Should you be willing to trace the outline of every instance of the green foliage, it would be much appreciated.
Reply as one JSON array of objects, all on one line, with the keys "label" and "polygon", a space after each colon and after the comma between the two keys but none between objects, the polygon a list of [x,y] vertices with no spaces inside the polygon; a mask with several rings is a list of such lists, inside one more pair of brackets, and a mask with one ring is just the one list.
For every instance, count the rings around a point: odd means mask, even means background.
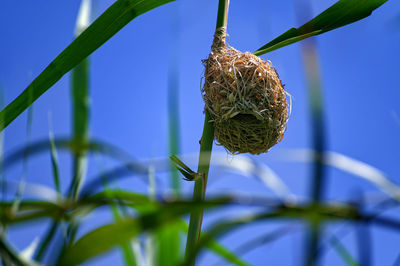
[{"label": "green foliage", "polygon": [[[174,0],[118,0],[85,29],[78,29],[79,36],[49,64],[47,68],[11,103],[0,114],[0,131],[6,127],[64,75],[72,70],[71,90],[73,117],[72,138],[54,138],[51,129],[49,139],[33,142],[5,157],[2,171],[14,164],[45,151],[50,151],[56,200],[22,199],[18,202],[18,208],[14,208],[14,201],[1,200],[0,205],[0,219],[2,227],[35,221],[53,220],[36,252],[35,260],[42,262],[43,257],[51,251],[50,246],[60,225],[67,225],[67,241],[61,245],[60,254],[54,253],[58,265],[73,265],[83,263],[116,247],[122,248],[125,265],[140,265],[140,259],[132,246],[132,240],[140,249],[144,246],[142,238],[153,241],[146,251],[147,259],[158,265],[193,265],[199,252],[207,248],[232,265],[249,265],[235,253],[218,243],[217,239],[245,225],[274,219],[302,221],[314,226],[333,221],[349,221],[365,224],[376,224],[396,231],[400,230],[400,221],[379,217],[379,212],[365,213],[352,204],[332,204],[320,202],[320,186],[313,184],[317,191],[312,203],[308,204],[265,198],[229,196],[205,199],[205,194],[214,135],[210,114],[206,111],[197,172],[192,170],[176,156],[179,148],[176,128],[178,123],[177,110],[171,109],[169,116],[171,123],[170,150],[172,163],[186,180],[195,181],[193,199],[189,200],[180,197],[177,171],[172,170],[174,195],[167,199],[112,188],[104,186],[104,174],[83,186],[86,173],[87,156],[89,152],[108,156],[116,159],[120,167],[125,169],[132,175],[151,176],[148,166],[137,162],[125,151],[108,143],[91,139],[89,135],[90,118],[89,65],[88,56],[101,46],[137,16]],[[373,11],[388,0],[341,0],[301,27],[290,29],[256,51],[255,55],[261,55],[310,37],[353,23],[370,15]],[[315,156],[310,158],[318,165],[327,164],[360,176],[374,183],[395,199],[399,199],[398,187],[388,180],[377,171],[348,158],[344,167],[342,158],[326,155],[320,146],[314,145],[315,152],[320,154],[324,160],[320,160]],[[203,233],[201,229],[204,210],[227,207],[233,204],[258,208],[255,212],[218,222]],[[104,206],[109,207],[114,217],[114,222],[96,228],[75,240],[81,220],[98,208]],[[67,196],[62,197],[57,149],[67,149],[74,156],[73,175]],[[6,231],[0,235],[0,253],[5,264],[30,265],[5,239]],[[332,246],[348,265],[359,265],[338,239],[333,237]],[[227,26],[229,0],[220,0],[216,28]],[[180,234],[187,235],[185,255],[181,254]],[[2,193],[11,188],[11,182],[0,179]],[[190,214],[189,226],[181,216]],[[321,230],[314,230],[314,237],[320,238]],[[32,121],[31,112],[28,121],[28,130]],[[315,262],[312,253],[309,257],[311,264]],[[316,171],[315,176],[321,178],[322,174]],[[369,171],[351,171],[360,168]],[[322,112],[322,107],[318,111],[314,107],[313,112]],[[100,192],[95,193],[99,187],[104,187]],[[313,241],[316,249],[318,241]]]},{"label": "green foliage", "polygon": [[253,53],[258,56],[275,50],[310,37],[324,33],[344,26],[355,22],[369,16],[372,12],[374,10],[386,2],[388,0],[365,0],[361,1],[357,0],[340,0],[329,8],[310,21],[298,28],[292,28],[280,35],[257,50]]},{"label": "green foliage", "polygon": [[147,12],[154,8],[173,1],[174,0],[118,0],[110,7],[97,19],[63,51],[58,55],[36,79],[11,103],[0,112],[0,131],[6,127],[45,92],[49,89],[63,76],[107,41],[132,20],[138,16]]}]

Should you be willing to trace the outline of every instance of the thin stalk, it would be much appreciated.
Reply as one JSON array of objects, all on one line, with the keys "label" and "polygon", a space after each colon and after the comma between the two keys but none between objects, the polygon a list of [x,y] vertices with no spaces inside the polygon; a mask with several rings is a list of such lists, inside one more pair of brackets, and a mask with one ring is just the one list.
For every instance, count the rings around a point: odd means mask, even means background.
[{"label": "thin stalk", "polygon": [[[214,135],[214,126],[210,121],[211,117],[208,111],[206,111],[202,137],[201,140],[199,160],[198,169],[198,173],[203,175],[202,177],[195,181],[193,196],[193,200],[197,201],[200,200],[204,200],[205,196],[207,182],[210,162]],[[190,217],[189,226],[186,245],[185,256],[186,261],[193,261],[193,266],[196,259],[190,260],[187,259],[194,255],[195,248],[200,236],[203,217],[203,211],[196,210],[191,213]],[[229,0],[219,0],[218,13],[217,18],[216,29],[223,27],[226,28],[229,5]]]},{"label": "thin stalk", "polygon": [[[324,163],[324,151],[326,148],[326,141],[324,117],[323,97],[319,62],[315,40],[311,38],[302,43],[302,54],[308,88],[308,95],[311,114],[312,140],[312,144],[314,152],[313,157],[312,179],[310,186],[311,206],[317,207],[322,200],[326,181]],[[305,254],[306,254],[304,264],[310,266],[318,264],[318,249],[320,244],[320,240],[322,232],[322,225],[319,219],[310,219],[306,235]],[[307,2],[298,0],[296,8],[298,20],[308,19],[311,15],[311,8]]]},{"label": "thin stalk", "polygon": [[[323,162],[324,162],[325,139],[324,120],[323,122],[322,90],[319,73],[317,54],[315,45],[311,40],[303,45],[303,52],[304,60],[309,86],[309,97],[311,108],[313,140],[314,157],[313,170],[313,176],[311,186],[311,196],[313,205],[318,205],[322,200],[325,184],[325,171]],[[310,222],[310,226],[307,246],[308,248],[306,265],[313,265],[317,264],[318,256],[317,252],[320,240],[321,230],[322,230],[321,225],[318,220]]]},{"label": "thin stalk", "polygon": [[[169,151],[170,155],[179,155],[180,146],[179,139],[180,132],[179,131],[179,69],[178,65],[180,53],[179,42],[180,23],[177,4],[171,11],[169,42],[170,46],[169,50],[168,71],[168,111],[169,133]],[[180,196],[180,179],[178,171],[172,162],[170,162],[170,173],[171,187],[175,196]]]}]

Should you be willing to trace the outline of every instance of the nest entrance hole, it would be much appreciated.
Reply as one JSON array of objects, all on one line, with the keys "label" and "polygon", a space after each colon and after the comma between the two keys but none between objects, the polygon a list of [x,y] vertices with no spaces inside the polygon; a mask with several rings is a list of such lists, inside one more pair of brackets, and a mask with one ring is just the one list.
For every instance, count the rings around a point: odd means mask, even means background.
[{"label": "nest entrance hole", "polygon": [[239,122],[245,122],[243,123],[250,122],[255,122],[259,121],[254,115],[250,114],[238,113],[240,114],[238,114],[231,118],[233,120],[237,120]]}]

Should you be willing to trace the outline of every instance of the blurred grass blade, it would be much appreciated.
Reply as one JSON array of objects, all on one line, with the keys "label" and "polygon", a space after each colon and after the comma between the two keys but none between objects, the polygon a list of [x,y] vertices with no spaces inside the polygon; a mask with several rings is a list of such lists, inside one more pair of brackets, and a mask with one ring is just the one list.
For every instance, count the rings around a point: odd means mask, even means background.
[{"label": "blurred grass blade", "polygon": [[34,256],[35,251],[38,247],[39,242],[39,238],[37,237],[35,238],[34,238],[32,242],[23,250],[19,253],[20,257],[27,261],[31,261],[33,258],[33,254]]},{"label": "blurred grass blade", "polygon": [[63,76],[84,59],[96,50],[132,20],[138,16],[154,8],[173,1],[174,0],[118,0],[101,15],[91,25],[49,64],[45,70],[11,103],[0,112],[0,131],[6,127],[27,108],[45,92],[50,88]]},{"label": "blurred grass blade", "polygon": [[[2,186],[5,185],[5,182],[3,182],[6,178],[4,169],[3,169],[4,149],[4,132],[0,132],[0,193],[2,196],[2,200],[6,199],[5,198],[5,193],[4,193],[7,188]],[[4,90],[2,86],[0,84],[0,108],[3,108],[4,106]]]},{"label": "blurred grass blade", "polygon": [[[153,212],[147,213],[142,215],[137,218],[120,220],[113,224],[102,226],[90,232],[79,239],[71,246],[66,251],[61,257],[58,265],[73,265],[82,263],[113,248],[117,245],[121,245],[128,242],[133,238],[146,231],[155,230],[168,223],[170,223],[182,215],[190,212],[196,209],[201,209],[220,205],[227,202],[223,200],[220,202],[199,202],[197,205],[196,202],[190,202],[190,204],[170,203]],[[85,253],[81,251],[85,249]]]},{"label": "blurred grass blade", "polygon": [[350,253],[343,245],[337,237],[333,236],[332,235],[330,242],[334,249],[342,259],[348,266],[360,266],[360,264],[352,257]]},{"label": "blurred grass blade", "polygon": [[[149,235],[150,239],[148,248],[152,248],[151,254],[147,254],[146,256],[153,255],[152,261],[154,264],[154,266],[173,266],[178,265],[181,257],[180,240],[180,233],[178,225],[174,222],[157,230]],[[157,191],[156,186],[156,182],[154,166],[150,164],[148,173],[149,181],[149,195],[154,202],[157,199],[155,198]],[[179,196],[178,192],[177,187],[172,187],[174,197]],[[173,172],[170,173],[173,175]]]},{"label": "blurred grass blade", "polygon": [[283,181],[271,168],[264,164],[256,164],[256,162],[250,158],[244,155],[236,155],[232,160],[228,161],[225,153],[214,152],[213,154],[212,165],[226,168],[236,173],[240,173],[245,176],[255,176],[259,178],[262,183],[277,195],[280,199],[287,201],[294,201],[296,198]]},{"label": "blurred grass blade", "polygon": [[[125,266],[132,266],[141,265],[137,263],[136,264],[135,254],[133,251],[133,247],[134,246],[129,243],[125,243],[120,246],[125,264]],[[122,219],[118,207],[114,202],[110,207],[115,221],[119,221]],[[108,184],[106,182],[104,190],[107,196],[109,197],[113,197],[113,192],[112,190],[108,188]]]},{"label": "blurred grass blade", "polygon": [[[244,266],[249,265],[251,264],[246,263],[233,252],[229,250],[222,245],[218,243],[218,242],[214,240],[210,240],[206,247],[207,248],[212,251],[221,258],[223,259],[231,265]],[[181,231],[182,231],[187,234],[188,230],[188,226],[186,222],[182,219],[178,224]],[[206,235],[206,233],[202,233],[201,236]]]},{"label": "blurred grass blade", "polygon": [[57,153],[56,146],[54,142],[54,137],[53,130],[51,124],[51,116],[49,112],[49,138],[51,150],[51,161],[53,177],[54,182],[56,190],[59,193],[61,193],[60,183],[60,179],[58,163],[58,158]]},{"label": "blurred grass blade", "polygon": [[[93,139],[84,145],[76,142],[68,138],[54,138],[54,144],[60,149],[67,149],[74,153],[79,152],[83,150],[106,155],[116,160],[126,163],[127,167],[135,168],[134,172],[142,170],[147,171],[147,167],[142,167],[142,165],[138,163],[132,163],[136,162],[131,155],[127,152],[109,143],[102,141]],[[3,163],[3,168],[7,169],[24,158],[25,154],[28,154],[28,156],[34,156],[34,155],[52,149],[48,139],[43,139],[32,143],[15,150],[11,153],[5,155]]]},{"label": "blurred grass blade", "polygon": [[[179,2],[170,9],[169,19],[168,50],[168,81],[167,85],[168,97],[168,133],[169,155],[178,155],[180,151],[180,134],[179,123],[180,125],[179,116],[179,70],[180,48],[180,35],[181,29],[180,25]],[[172,164],[170,164],[170,179],[171,187],[175,195],[180,195],[180,180],[178,172]]]},{"label": "blurred grass blade", "polygon": [[33,266],[37,265],[36,263],[27,261],[23,258],[12,248],[8,245],[3,237],[0,237],[0,256],[3,262],[7,265],[29,266]]},{"label": "blurred grass blade", "polygon": [[90,24],[91,10],[91,0],[82,0],[81,3],[78,13],[78,14],[75,26],[75,33],[74,31],[75,37],[78,37],[83,31],[87,29],[87,28]]},{"label": "blurred grass blade", "polygon": [[155,266],[174,266],[179,265],[179,261],[181,258],[181,252],[179,240],[180,235],[179,228],[176,222],[174,222],[157,230],[154,235],[156,243],[154,247],[156,251]]},{"label": "blurred grass blade", "polygon": [[[256,177],[268,188],[280,198],[286,201],[293,201],[297,198],[289,189],[280,177],[269,167],[266,164],[258,163],[247,156],[240,154],[241,155],[236,155],[228,160],[225,152],[217,152],[217,151],[212,154],[211,166],[223,168],[221,169],[225,171],[232,171],[233,173],[242,175],[246,177]],[[198,154],[191,154],[189,155],[182,155],[182,158],[190,164],[195,163],[197,159]],[[156,165],[158,170],[166,169],[163,159],[158,159]],[[207,162],[200,161],[199,165],[206,164]],[[185,165],[189,170],[191,169]],[[217,177],[222,175],[216,175]]]},{"label": "blurred grass blade", "polygon": [[[88,112],[89,107],[88,86],[88,58],[86,58],[81,62],[72,70],[71,77],[71,85],[73,120],[73,138],[76,143],[86,143],[88,136]],[[81,184],[86,171],[86,159],[85,157],[86,151],[82,151],[77,153],[73,153],[73,177],[71,181],[69,195],[73,198],[77,198]],[[91,0],[82,0],[77,18],[75,30],[75,37],[77,37],[89,26],[90,20]],[[38,250],[34,257],[41,261],[43,258],[59,227],[59,221],[53,221],[43,237]],[[57,157],[53,134],[51,125],[49,127],[49,135],[51,147],[51,159],[53,171],[53,177],[57,192],[60,192],[60,182]],[[51,122],[49,118],[49,123]]]},{"label": "blurred grass blade", "polygon": [[[386,193],[395,199],[400,200],[400,186],[391,181],[383,172],[376,168],[368,164],[345,155],[339,153],[333,152],[325,152],[324,159],[324,164],[331,166],[363,179],[373,184]],[[314,155],[314,151],[306,149],[299,149],[295,150],[289,150],[277,152],[275,158],[279,158],[280,160],[302,162],[312,162]]]},{"label": "blurred grass blade", "polygon": [[[29,183],[25,183],[24,186],[25,186],[25,190],[23,194],[22,195],[36,198],[44,200],[51,202],[56,203],[57,201],[61,196],[59,193],[51,188],[40,184]],[[0,185],[3,186],[4,190],[4,196],[8,194],[15,194],[18,190],[20,185],[19,182],[11,180],[2,180],[4,181],[0,181]]]},{"label": "blurred grass blade", "polygon": [[[73,138],[76,143],[82,143],[83,145],[88,141],[89,135],[90,96],[89,93],[89,57],[88,56],[72,69],[71,78],[71,88],[73,119],[72,123],[73,125]],[[82,151],[73,154],[73,177],[68,194],[73,198],[77,198],[86,174],[87,168],[87,164],[86,151]],[[76,23],[75,31],[76,39],[89,26],[90,22],[91,0],[82,0]]]},{"label": "blurred grass blade", "polygon": [[391,196],[400,201],[400,189],[399,185],[394,183],[386,177],[384,173],[378,169],[370,165],[339,153],[332,152],[328,152],[326,156],[326,163],[332,166],[341,170],[362,178],[374,184],[379,188]]},{"label": "blurred grass blade", "polygon": [[85,235],[77,241],[77,242],[67,249],[66,253],[61,257],[61,261],[58,262],[58,265],[73,265],[80,264],[91,258],[101,254],[118,245],[128,244],[130,239],[137,236],[141,231],[140,227],[141,227],[140,221],[135,219],[124,219],[126,220],[118,221],[113,224],[109,224],[98,228]]},{"label": "blurred grass blade", "polygon": [[258,235],[254,238],[246,242],[242,243],[239,247],[235,248],[234,252],[239,255],[244,255],[244,254],[252,251],[255,249],[265,245],[274,241],[288,234],[293,232],[295,228],[292,226],[282,226],[270,232],[260,235]]},{"label": "blurred grass blade", "polygon": [[368,16],[376,9],[388,0],[340,0],[317,16],[305,24],[298,28],[292,28],[287,31],[255,51],[254,54],[258,56],[272,51],[313,36],[321,34],[352,23],[362,19]]},{"label": "blurred grass blade", "polygon": [[[308,103],[311,119],[311,137],[312,147],[315,151],[312,166],[312,173],[309,186],[309,193],[311,200],[311,204],[318,204],[323,201],[327,179],[326,174],[325,165],[323,164],[325,151],[327,143],[325,131],[325,123],[323,90],[320,72],[320,67],[318,55],[317,46],[314,39],[309,39],[301,44],[301,51],[307,84]],[[311,220],[308,225],[305,240],[305,248],[304,265],[313,265],[318,264],[319,255],[318,248],[320,244],[320,240],[324,232],[323,228],[324,226],[317,221]],[[297,20],[299,21],[303,18],[310,19],[311,7],[309,3],[299,0],[294,2],[297,4],[296,13]],[[303,3],[301,6],[299,3]]]},{"label": "blurred grass blade", "polygon": [[49,227],[47,229],[45,233],[41,239],[38,247],[34,256],[35,260],[42,262],[43,259],[46,251],[47,251],[48,247],[57,231],[59,226],[59,221],[53,221]]}]

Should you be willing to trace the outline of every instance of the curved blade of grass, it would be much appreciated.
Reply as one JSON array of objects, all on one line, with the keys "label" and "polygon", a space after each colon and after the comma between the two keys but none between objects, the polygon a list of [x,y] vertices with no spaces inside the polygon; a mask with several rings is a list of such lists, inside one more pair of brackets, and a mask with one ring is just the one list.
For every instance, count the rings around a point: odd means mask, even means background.
[{"label": "curved blade of grass", "polygon": [[[325,152],[324,159],[324,164],[331,166],[348,173],[361,178],[373,184],[396,200],[400,200],[400,186],[391,181],[383,172],[376,168],[368,164],[345,155],[339,153],[333,152]],[[312,162],[314,157],[314,151],[307,149],[300,149],[296,150],[291,150],[281,151],[276,153],[276,158],[279,158],[280,160],[301,162]]]},{"label": "curved blade of grass", "polygon": [[[210,250],[214,252],[214,253],[222,258],[231,265],[243,266],[250,265],[237,256],[235,253],[229,250],[215,240],[210,240],[210,242],[205,246]],[[180,220],[178,224],[181,231],[182,231],[187,234],[188,230],[188,226],[186,222],[184,220]],[[202,233],[201,236],[207,235],[207,233]]]},{"label": "curved blade of grass", "polygon": [[[151,200],[147,196],[126,191],[108,191],[110,192],[105,191],[92,196],[98,200],[102,197],[110,197],[111,195],[121,201],[127,199],[128,201],[131,200],[142,202],[145,201],[152,205],[148,205],[149,208],[144,207],[147,205],[141,205],[140,204],[138,209],[145,213],[147,211],[152,211],[158,203]],[[216,241],[211,241],[206,247],[217,255],[234,265],[249,265],[246,263],[232,252],[227,249]],[[188,226],[184,220],[180,220],[176,224],[176,228],[183,232],[187,234]],[[158,254],[159,258],[155,260],[159,262],[159,263],[155,265],[165,265],[165,260],[163,263],[160,258],[164,258],[169,255],[164,249],[165,256],[159,256],[163,254]],[[168,227],[163,228],[164,230],[170,230],[171,226],[170,224]],[[157,234],[158,240],[160,240],[159,234]],[[111,206],[116,206],[116,204],[111,204]],[[162,232],[162,237],[165,232]],[[176,259],[174,263],[177,263]]]},{"label": "curved blade of grass", "polygon": [[142,215],[137,218],[131,219],[125,219],[112,224],[102,226],[90,232],[79,239],[72,246],[71,245],[61,257],[58,265],[74,265],[82,263],[109,250],[117,245],[120,245],[126,243],[131,239],[146,231],[153,230],[172,222],[182,215],[190,212],[194,209],[202,208],[209,208],[224,203],[225,201],[219,203],[211,202],[192,202],[188,204],[172,204],[170,203],[163,206],[157,211]]},{"label": "curved blade of grass", "polygon": [[138,16],[152,9],[175,0],[118,0],[101,15],[46,67],[46,68],[17,98],[1,111],[0,116],[0,132],[6,127],[46,91],[50,88],[63,76],[84,59],[96,50],[132,20]]},{"label": "curved blade of grass", "polygon": [[306,220],[318,218],[328,221],[339,221],[343,220],[356,221],[368,224],[371,223],[398,231],[400,230],[400,221],[382,217],[378,217],[373,214],[363,214],[357,211],[353,206],[327,205],[321,205],[317,207],[314,205],[303,206],[287,205],[282,205],[275,210],[266,212],[247,214],[236,218],[230,219],[217,223],[202,236],[194,248],[193,253],[189,256],[185,257],[184,265],[190,265],[193,263],[196,256],[209,242],[235,230],[242,226],[249,225],[254,222],[277,219],[291,219]]},{"label": "curved blade of grass", "polygon": [[350,253],[341,242],[340,239],[334,236],[332,236],[330,240],[330,243],[334,249],[342,259],[348,266],[360,266]]},{"label": "curved blade of grass", "polygon": [[388,0],[340,0],[317,16],[305,24],[298,28],[292,28],[282,34],[258,49],[258,50],[253,53],[258,56],[275,50],[310,37],[324,33],[355,22],[369,16],[372,12]]},{"label": "curved blade of grass", "polygon": [[283,226],[281,227],[276,229],[270,232],[260,235],[258,235],[254,238],[253,238],[246,242],[242,243],[239,247],[235,248],[234,252],[237,254],[241,254],[242,255],[248,252],[252,251],[256,248],[258,248],[274,241],[275,240],[279,239],[281,237],[293,232],[295,228],[292,226]]},{"label": "curved blade of grass", "polygon": [[[55,190],[49,187],[40,184],[30,183],[24,183],[25,189],[22,195],[20,196],[28,196],[44,200],[55,203],[57,202],[57,200],[61,198],[61,194],[60,194]],[[13,194],[15,195],[19,188],[19,182],[11,180],[3,180],[5,181],[0,181],[0,185],[4,188],[2,192],[4,196],[8,194]]]},{"label": "curved blade of grass", "polygon": [[[78,143],[68,138],[59,138],[54,138],[54,144],[60,149],[67,149],[74,153],[85,151],[90,151],[96,153],[104,154],[119,161],[126,162],[130,162],[128,166],[132,166],[135,161],[131,155],[127,152],[122,149],[115,146],[109,143],[99,140],[92,140],[85,143]],[[32,156],[39,153],[50,150],[51,146],[48,139],[44,139],[33,142],[28,145],[22,147],[15,150],[11,153],[5,155],[3,162],[3,168],[6,169],[10,167],[24,158],[25,154],[28,156]],[[139,168],[143,167],[140,163],[135,163],[135,167]],[[146,167],[142,168],[147,171]]]},{"label": "curved blade of grass", "polygon": [[0,237],[0,256],[3,262],[7,265],[31,266],[33,266],[37,265],[36,263],[32,262],[30,262],[21,257],[14,249],[7,244],[3,237]]}]

